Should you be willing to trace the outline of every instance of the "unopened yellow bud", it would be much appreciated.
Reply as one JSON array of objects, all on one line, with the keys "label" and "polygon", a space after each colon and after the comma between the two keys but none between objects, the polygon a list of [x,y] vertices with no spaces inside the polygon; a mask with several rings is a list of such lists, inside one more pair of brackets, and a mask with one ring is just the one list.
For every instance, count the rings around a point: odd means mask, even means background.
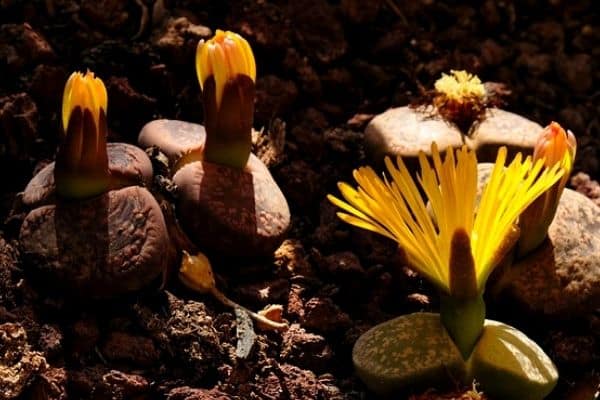
[{"label": "unopened yellow bud", "polygon": [[97,129],[98,131],[101,109],[106,115],[107,107],[107,92],[102,80],[94,76],[94,73],[88,70],[85,74],[78,72],[72,73],[65,86],[63,97],[62,110],[62,119],[64,132],[67,132],[70,118],[73,111],[76,107],[80,107],[82,111],[89,110],[93,117]]},{"label": "unopened yellow bud", "polygon": [[196,54],[196,70],[200,86],[204,89],[207,79],[214,76],[216,91],[216,100],[217,106],[220,106],[224,88],[226,83],[239,75],[245,75],[255,81],[256,77],[256,66],[254,56],[249,44],[245,39],[238,34],[230,31],[217,30],[215,36],[211,39],[205,42],[202,39],[198,44]]},{"label": "unopened yellow bud", "polygon": [[108,158],[106,145],[107,131],[106,113],[107,109],[107,92],[102,80],[94,76],[94,73],[88,70],[85,74],[78,72],[72,73],[65,86],[63,97],[62,110],[63,135],[57,154],[54,174],[57,191],[60,196],[67,198],[85,198],[94,196],[104,192],[108,189],[109,183]]}]

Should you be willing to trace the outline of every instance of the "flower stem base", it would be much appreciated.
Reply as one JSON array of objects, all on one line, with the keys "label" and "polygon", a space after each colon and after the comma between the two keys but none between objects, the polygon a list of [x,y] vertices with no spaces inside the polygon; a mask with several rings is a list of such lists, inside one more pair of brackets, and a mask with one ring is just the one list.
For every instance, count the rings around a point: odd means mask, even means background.
[{"label": "flower stem base", "polygon": [[481,293],[474,298],[460,299],[442,294],[440,312],[442,322],[466,361],[470,355],[481,334],[485,318],[485,304]]}]

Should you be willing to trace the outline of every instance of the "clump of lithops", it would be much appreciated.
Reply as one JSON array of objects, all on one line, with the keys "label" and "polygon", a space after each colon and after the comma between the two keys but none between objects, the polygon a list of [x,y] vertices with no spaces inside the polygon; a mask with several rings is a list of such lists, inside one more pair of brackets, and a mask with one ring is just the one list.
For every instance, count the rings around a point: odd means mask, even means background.
[{"label": "clump of lithops", "polygon": [[541,135],[534,155],[525,157],[519,153],[509,162],[506,147],[500,147],[485,183],[479,187],[477,157],[475,151],[463,145],[459,150],[448,149],[442,157],[435,142],[430,146],[431,162],[423,151],[418,154],[418,186],[401,156],[395,161],[385,158],[386,173],[382,179],[370,166],[354,170],[357,189],[345,183],[338,184],[342,197],[329,196],[330,201],[342,210],[337,215],[345,222],[380,234],[397,242],[405,262],[435,286],[440,294],[440,314],[418,313],[402,316],[374,327],[358,339],[353,350],[353,361],[358,375],[374,392],[389,395],[408,388],[448,385],[453,379],[467,383],[477,380],[484,392],[498,399],[541,399],[551,392],[558,380],[558,371],[549,358],[538,345],[517,329],[502,323],[486,319],[483,295],[489,277],[498,266],[514,258],[515,249],[531,251],[545,238],[573,162],[575,150],[574,138],[553,123]]},{"label": "clump of lithops", "polygon": [[213,38],[199,43],[196,55],[196,70],[202,93],[205,122],[204,126],[176,120],[158,120],[148,123],[140,133],[138,141],[143,148],[154,147],[167,157],[172,180],[175,185],[175,205],[177,218],[190,240],[208,253],[232,256],[263,256],[272,254],[282,241],[290,223],[289,209],[285,198],[265,165],[251,153],[256,69],[253,53],[247,41],[236,33],[218,30]]},{"label": "clump of lithops", "polygon": [[143,187],[152,180],[152,169],[150,161],[143,151],[133,146],[121,143],[107,144],[107,93],[103,82],[90,71],[84,74],[75,71],[65,85],[62,110],[63,131],[55,161],[39,172],[26,187],[23,196],[24,206],[30,209],[20,229],[20,244],[25,263],[34,280],[43,281],[46,287],[69,290],[73,294],[89,297],[109,297],[137,290],[161,276],[169,264],[172,252],[163,215],[158,204],[150,192]]}]

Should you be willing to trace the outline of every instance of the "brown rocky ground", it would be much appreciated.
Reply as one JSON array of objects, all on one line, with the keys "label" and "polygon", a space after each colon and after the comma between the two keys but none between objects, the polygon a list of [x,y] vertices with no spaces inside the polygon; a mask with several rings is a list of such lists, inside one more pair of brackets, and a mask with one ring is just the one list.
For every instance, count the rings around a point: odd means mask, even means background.
[{"label": "brown rocky ground", "polygon": [[[372,235],[342,226],[324,197],[339,179],[347,179],[352,168],[364,162],[361,131],[374,113],[410,102],[445,70],[465,68],[488,80],[507,83],[512,92],[507,108],[544,124],[556,119],[578,136],[579,145],[576,169],[590,176],[579,175],[572,183],[597,202],[600,196],[596,180],[600,177],[599,16],[594,1],[545,0],[461,2],[455,1],[341,0],[255,1],[219,2],[204,0],[1,0],[0,5],[0,165],[2,169],[0,263],[0,383],[16,371],[20,378],[0,393],[0,398],[49,399],[81,398],[102,399],[367,399],[372,397],[352,374],[349,351],[357,337],[371,326],[400,313],[436,309],[436,299],[429,287],[407,269],[393,269],[395,255],[394,246]],[[108,88],[111,140],[134,142],[144,122],[160,117],[202,122],[202,112],[193,64],[195,44],[216,28],[234,29],[246,36],[254,47],[259,71],[255,125],[269,133],[257,141],[256,152],[268,163],[290,204],[294,218],[289,238],[270,261],[215,261],[222,289],[243,304],[258,309],[270,303],[284,304],[284,317],[294,324],[287,333],[259,332],[248,355],[237,353],[236,316],[211,298],[196,296],[171,279],[165,292],[151,290],[117,301],[85,304],[31,285],[22,272],[14,240],[23,215],[9,214],[16,195],[36,171],[53,157],[59,126],[59,109],[64,82],[71,70],[90,68],[103,78]],[[545,347],[563,374],[553,399],[588,399],[598,381],[600,322],[598,314],[578,321],[549,321],[517,315],[501,307],[492,307],[489,314],[519,327]],[[472,398],[431,393],[415,395],[414,399]]]}]

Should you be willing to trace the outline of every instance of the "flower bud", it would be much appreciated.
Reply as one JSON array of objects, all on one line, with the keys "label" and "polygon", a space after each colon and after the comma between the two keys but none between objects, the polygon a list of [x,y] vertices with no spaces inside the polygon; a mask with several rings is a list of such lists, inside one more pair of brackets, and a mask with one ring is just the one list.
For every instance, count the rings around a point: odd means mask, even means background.
[{"label": "flower bud", "polygon": [[538,139],[535,146],[533,155],[534,161],[543,158],[546,166],[551,167],[558,163],[564,168],[568,175],[572,168],[575,157],[576,149],[576,141],[575,137],[571,131],[565,131],[557,122],[552,122],[543,130]]},{"label": "flower bud", "polygon": [[253,120],[256,70],[255,60],[251,49],[247,41],[239,35],[233,32],[217,30],[215,37],[205,42],[200,40],[196,53],[196,69],[199,82],[202,89],[203,104],[207,137],[204,152],[204,160],[237,168],[243,168],[246,164],[250,154],[251,146],[251,133]]},{"label": "flower bud", "polygon": [[57,191],[58,195],[67,198],[86,198],[105,192],[109,185],[108,159],[106,146],[107,128],[106,122],[107,96],[106,89],[102,81],[88,70],[85,74],[74,72],[67,81],[63,95],[62,112],[62,119],[64,135],[58,149],[54,173]]},{"label": "flower bud", "polygon": [[534,201],[519,217],[519,225],[521,232],[518,244],[518,256],[521,257],[529,253],[539,246],[546,238],[548,229],[553,219],[563,191],[573,166],[576,152],[576,139],[571,131],[565,131],[557,122],[551,122],[541,133],[535,145],[533,157],[534,161],[542,160],[547,168],[551,168],[558,164],[563,171],[562,177],[543,194]]}]

